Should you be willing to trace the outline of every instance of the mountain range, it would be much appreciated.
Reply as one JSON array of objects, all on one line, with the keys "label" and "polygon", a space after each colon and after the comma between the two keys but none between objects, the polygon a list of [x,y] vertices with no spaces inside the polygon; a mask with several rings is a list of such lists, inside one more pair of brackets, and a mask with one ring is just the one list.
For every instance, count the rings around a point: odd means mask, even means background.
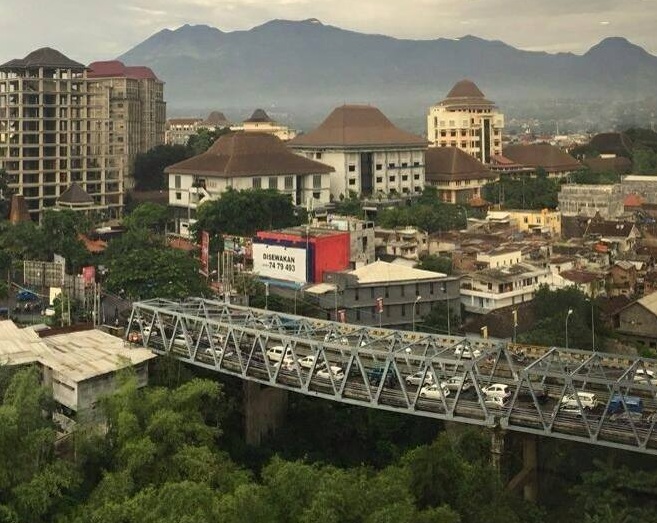
[{"label": "mountain range", "polygon": [[429,105],[443,98],[454,83],[464,77],[473,80],[488,97],[502,105],[509,101],[582,100],[638,100],[655,95],[657,80],[657,58],[624,38],[614,37],[603,40],[583,54],[524,51],[501,42],[466,36],[458,39],[408,40],[350,31],[323,24],[314,18],[302,21],[274,20],[248,30],[227,32],[205,25],[185,25],[175,30],[164,29],[118,57],[128,65],[148,65],[166,82],[166,96],[170,114],[196,114],[212,109],[235,111],[263,107],[269,110],[326,114],[332,107],[344,103],[370,103],[399,115],[411,112],[423,117]]}]

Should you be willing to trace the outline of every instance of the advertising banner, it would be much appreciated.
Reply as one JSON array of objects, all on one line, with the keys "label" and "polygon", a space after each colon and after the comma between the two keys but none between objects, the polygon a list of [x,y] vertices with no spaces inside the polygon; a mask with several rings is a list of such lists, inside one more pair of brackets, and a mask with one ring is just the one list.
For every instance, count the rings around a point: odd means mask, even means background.
[{"label": "advertising banner", "polygon": [[383,299],[382,297],[378,297],[376,300],[376,309],[377,313],[381,314],[383,311]]},{"label": "advertising banner", "polygon": [[206,231],[201,231],[201,272],[208,276],[209,270],[209,233]]},{"label": "advertising banner", "polygon": [[85,285],[89,285],[94,283],[95,281],[95,266],[86,266],[82,268],[82,274]]},{"label": "advertising banner", "polygon": [[271,245],[260,243],[253,243],[253,270],[260,276],[275,279],[300,283],[306,283],[306,272],[307,254],[305,249],[288,247],[277,245]]}]

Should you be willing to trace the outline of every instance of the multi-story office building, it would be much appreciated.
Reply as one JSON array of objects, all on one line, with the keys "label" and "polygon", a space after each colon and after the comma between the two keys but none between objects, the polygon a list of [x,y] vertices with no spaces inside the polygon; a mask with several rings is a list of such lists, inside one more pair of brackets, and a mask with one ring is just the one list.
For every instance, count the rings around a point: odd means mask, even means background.
[{"label": "multi-story office building", "polygon": [[107,133],[106,141],[109,146],[109,150],[124,171],[125,189],[133,188],[132,177],[135,159],[137,154],[146,152],[158,145],[164,144],[166,116],[166,107],[163,94],[164,83],[158,79],[150,68],[141,66],[129,67],[118,61],[91,62],[87,76],[91,98],[90,117],[98,128],[104,120],[108,123],[103,131]]},{"label": "multi-story office building", "polygon": [[[0,65],[0,165],[8,171],[11,187],[23,196],[33,219],[38,218],[44,209],[55,206],[60,197],[74,182],[92,198],[96,209],[107,217],[116,217],[122,212],[125,183],[135,155],[164,140],[164,104],[162,100],[162,85],[148,68],[124,68],[125,79],[114,69],[111,73],[117,77],[116,83],[111,75],[88,78],[85,66],[50,48],[41,48],[20,59],[15,59]],[[131,76],[141,77],[137,84],[130,82]],[[143,103],[134,102],[136,97],[148,101]]]},{"label": "multi-story office building", "polygon": [[428,144],[422,137],[397,129],[378,108],[362,105],[344,105],[333,110],[320,126],[307,134],[298,136],[289,142],[289,146],[298,154],[320,161],[333,167],[335,171],[331,176],[331,194],[335,199],[347,197],[351,192],[366,196],[388,194],[413,194],[422,192],[425,182],[425,152]]},{"label": "multi-story office building", "polygon": [[502,130],[504,126],[504,116],[492,101],[485,99],[484,95],[472,81],[466,80],[461,80],[450,90],[445,99],[430,108],[427,119],[428,138],[432,145],[438,147],[457,147],[484,163],[488,164],[493,156],[502,154]]}]

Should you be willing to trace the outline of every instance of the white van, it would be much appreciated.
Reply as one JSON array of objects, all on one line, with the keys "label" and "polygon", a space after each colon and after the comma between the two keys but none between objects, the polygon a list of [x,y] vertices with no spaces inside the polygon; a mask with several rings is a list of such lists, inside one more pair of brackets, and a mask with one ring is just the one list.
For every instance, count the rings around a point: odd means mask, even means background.
[{"label": "white van", "polygon": [[501,398],[503,400],[507,399],[511,396],[511,392],[507,384],[493,384],[487,387],[482,388],[487,400],[493,397]]},{"label": "white van", "polygon": [[579,399],[579,403],[583,409],[593,409],[599,404],[596,394],[591,392],[584,392],[580,391],[575,394],[568,394],[563,396],[560,403],[560,407],[566,409],[578,409],[578,404],[577,400]]},{"label": "white van", "polygon": [[292,351],[290,347],[278,346],[274,346],[267,350],[266,354],[268,358],[271,362],[279,362],[283,359],[285,363],[294,362],[294,357]]}]

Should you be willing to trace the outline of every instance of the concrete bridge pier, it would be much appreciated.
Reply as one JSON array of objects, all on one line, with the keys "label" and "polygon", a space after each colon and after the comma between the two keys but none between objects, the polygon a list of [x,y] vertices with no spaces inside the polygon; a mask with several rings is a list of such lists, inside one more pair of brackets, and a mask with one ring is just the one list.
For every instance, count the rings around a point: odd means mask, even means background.
[{"label": "concrete bridge pier", "polygon": [[522,446],[523,463],[523,467],[509,483],[507,488],[512,491],[522,488],[524,500],[536,502],[538,495],[538,436],[529,434],[523,434],[521,442]]},{"label": "concrete bridge pier", "polygon": [[505,436],[506,434],[504,430],[498,426],[495,426],[491,432],[491,466],[500,474],[502,456],[504,452]]},{"label": "concrete bridge pier", "polygon": [[258,446],[266,439],[275,433],[285,418],[288,402],[288,391],[262,385],[249,381],[243,381],[243,389],[245,441],[249,445]]}]

